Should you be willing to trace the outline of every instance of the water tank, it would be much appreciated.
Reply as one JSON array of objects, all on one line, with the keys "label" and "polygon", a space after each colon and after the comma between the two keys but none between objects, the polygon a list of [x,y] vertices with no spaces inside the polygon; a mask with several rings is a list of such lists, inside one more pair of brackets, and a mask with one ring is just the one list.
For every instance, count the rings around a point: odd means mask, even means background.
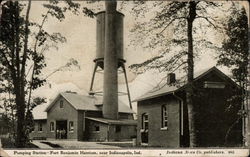
[{"label": "water tank", "polygon": [[[96,62],[99,61],[103,61],[104,57],[105,45],[105,11],[103,11],[96,14],[97,23],[96,26],[96,57],[94,61]],[[123,14],[119,12],[116,12],[112,14],[115,14],[115,23],[117,30],[115,36],[116,40],[117,52],[118,60],[123,62],[124,61],[123,54],[123,20],[124,16]]]},{"label": "water tank", "polygon": [[96,22],[96,56],[95,60],[105,59],[104,58],[105,42],[105,12],[99,12],[98,14],[97,12],[96,19],[97,19]]}]

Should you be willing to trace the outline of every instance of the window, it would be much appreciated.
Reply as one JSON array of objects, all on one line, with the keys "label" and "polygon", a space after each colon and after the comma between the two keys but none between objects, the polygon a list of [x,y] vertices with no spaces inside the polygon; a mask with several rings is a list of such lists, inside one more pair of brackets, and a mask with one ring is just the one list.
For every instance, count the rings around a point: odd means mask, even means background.
[{"label": "window", "polygon": [[163,105],[162,108],[162,128],[167,128],[168,126],[168,114],[166,105]]},{"label": "window", "polygon": [[205,81],[204,84],[204,88],[210,88],[223,89],[225,88],[225,83],[221,82],[217,82]]},{"label": "window", "polygon": [[54,130],[54,122],[50,122],[50,131],[53,132]]},{"label": "window", "polygon": [[63,100],[60,100],[60,108],[63,108]]},{"label": "window", "polygon": [[115,130],[116,133],[121,132],[121,126],[120,125],[116,125]]},{"label": "window", "polygon": [[39,123],[38,126],[38,131],[41,132],[43,131],[42,123]]},{"label": "window", "polygon": [[142,129],[148,130],[148,121],[149,123],[148,115],[149,114],[146,113],[142,114]]},{"label": "window", "polygon": [[70,121],[69,124],[69,131],[73,132],[74,130],[74,125],[73,121]]},{"label": "window", "polygon": [[98,126],[94,126],[94,131],[100,131],[100,127]]}]

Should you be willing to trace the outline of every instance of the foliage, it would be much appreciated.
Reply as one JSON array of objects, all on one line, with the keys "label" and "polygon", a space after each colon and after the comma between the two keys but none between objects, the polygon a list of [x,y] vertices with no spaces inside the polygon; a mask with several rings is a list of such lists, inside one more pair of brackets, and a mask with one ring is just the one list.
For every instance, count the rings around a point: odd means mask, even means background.
[{"label": "foliage", "polygon": [[[11,119],[9,119],[9,117],[5,114],[0,114],[0,127],[1,125],[0,129],[1,128],[5,130],[10,130],[11,126]],[[1,134],[5,134],[2,132],[0,132]],[[7,131],[6,133],[8,133]]]},{"label": "foliage", "polygon": [[[228,101],[228,107],[226,111],[227,113],[231,110],[237,106],[235,105],[241,105],[241,109],[238,114],[238,118],[227,131],[227,135],[224,140],[226,141],[235,125],[241,122],[240,120],[248,115],[249,111],[247,101],[247,95],[246,90],[249,85],[248,74],[248,67],[247,69],[249,63],[248,58],[249,53],[248,40],[248,21],[245,9],[237,5],[233,5],[231,9],[231,13],[226,25],[225,24],[226,34],[227,38],[223,41],[222,46],[222,51],[219,51],[217,64],[225,66],[231,69],[232,75],[233,75],[233,79],[237,82],[241,89],[241,92],[236,95],[232,96]],[[245,121],[243,119],[243,133],[245,133],[243,138],[245,139],[247,135],[247,131],[244,129],[247,127],[247,123],[244,124]]]},{"label": "foliage", "polygon": [[241,8],[240,12],[237,8],[236,8],[234,6],[230,17],[226,26],[226,31],[227,39],[224,40],[222,45],[223,51],[221,51],[218,57],[218,65],[223,65],[228,67],[232,69],[233,78],[239,83],[243,81],[244,83],[247,76],[248,54],[248,25],[247,16],[244,8]]},{"label": "foliage", "polygon": [[[9,148],[7,149],[12,148],[16,148],[16,146],[14,140],[13,140],[10,138],[1,138],[2,146],[4,148]],[[31,143],[28,143],[26,146],[26,148],[33,148],[38,149],[39,147]]]}]

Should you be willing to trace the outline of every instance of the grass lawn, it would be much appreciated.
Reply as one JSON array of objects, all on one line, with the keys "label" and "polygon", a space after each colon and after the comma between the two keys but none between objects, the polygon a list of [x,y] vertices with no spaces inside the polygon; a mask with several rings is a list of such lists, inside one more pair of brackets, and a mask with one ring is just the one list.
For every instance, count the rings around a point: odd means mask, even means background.
[{"label": "grass lawn", "polygon": [[[14,141],[9,138],[1,138],[2,147],[5,148],[16,148],[16,145],[15,147]],[[27,144],[28,145],[24,148],[40,148],[35,145],[31,143]]]}]

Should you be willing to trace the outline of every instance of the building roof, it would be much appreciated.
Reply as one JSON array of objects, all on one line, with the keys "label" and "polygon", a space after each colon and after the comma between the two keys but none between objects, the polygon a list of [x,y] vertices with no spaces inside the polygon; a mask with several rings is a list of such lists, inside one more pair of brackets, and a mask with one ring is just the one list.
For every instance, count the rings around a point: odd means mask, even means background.
[{"label": "building roof", "polygon": [[47,98],[46,100],[47,102],[37,106],[32,110],[32,113],[35,120],[46,120],[47,118],[47,112],[45,112],[45,111],[48,106],[58,94],[58,93],[68,91],[74,91],[74,92],[87,94],[88,93],[83,90],[80,90],[75,84],[71,82],[61,83],[57,83],[50,81],[48,81],[45,85],[41,87],[37,90],[36,89],[32,95],[42,97]]},{"label": "building roof", "polygon": [[85,118],[90,120],[99,122],[107,124],[123,125],[137,125],[137,121],[136,120],[128,119],[123,119],[115,120],[103,118],[95,118],[91,117],[87,117]]},{"label": "building roof", "polygon": [[45,112],[45,109],[48,107],[48,103],[44,103],[46,104],[42,104],[35,107],[32,112],[33,114],[34,120],[46,120],[47,118],[47,112]]},{"label": "building roof", "polygon": [[[186,77],[184,76],[176,80],[177,83],[172,85],[165,84],[163,87],[159,88],[155,88],[152,90],[146,93],[133,101],[134,102],[145,100],[161,96],[169,94],[177,91],[182,89],[186,87],[187,81]],[[215,71],[218,75],[219,76],[224,79],[232,83],[237,86],[238,86],[234,81],[218,69],[216,67],[212,67],[212,68],[205,69],[201,71],[194,73],[194,81],[196,81],[198,80],[207,74],[213,71]]]},{"label": "building roof", "polygon": [[[45,111],[47,112],[55,103],[60,96],[61,96],[77,110],[97,111],[101,111],[101,108],[99,107],[102,103],[102,97],[98,97],[86,95],[80,95],[76,93],[62,92],[64,93],[59,93],[58,95],[50,104],[46,109]],[[127,106],[127,105],[120,101],[118,103],[118,111],[124,113],[134,113],[134,111]]]}]

